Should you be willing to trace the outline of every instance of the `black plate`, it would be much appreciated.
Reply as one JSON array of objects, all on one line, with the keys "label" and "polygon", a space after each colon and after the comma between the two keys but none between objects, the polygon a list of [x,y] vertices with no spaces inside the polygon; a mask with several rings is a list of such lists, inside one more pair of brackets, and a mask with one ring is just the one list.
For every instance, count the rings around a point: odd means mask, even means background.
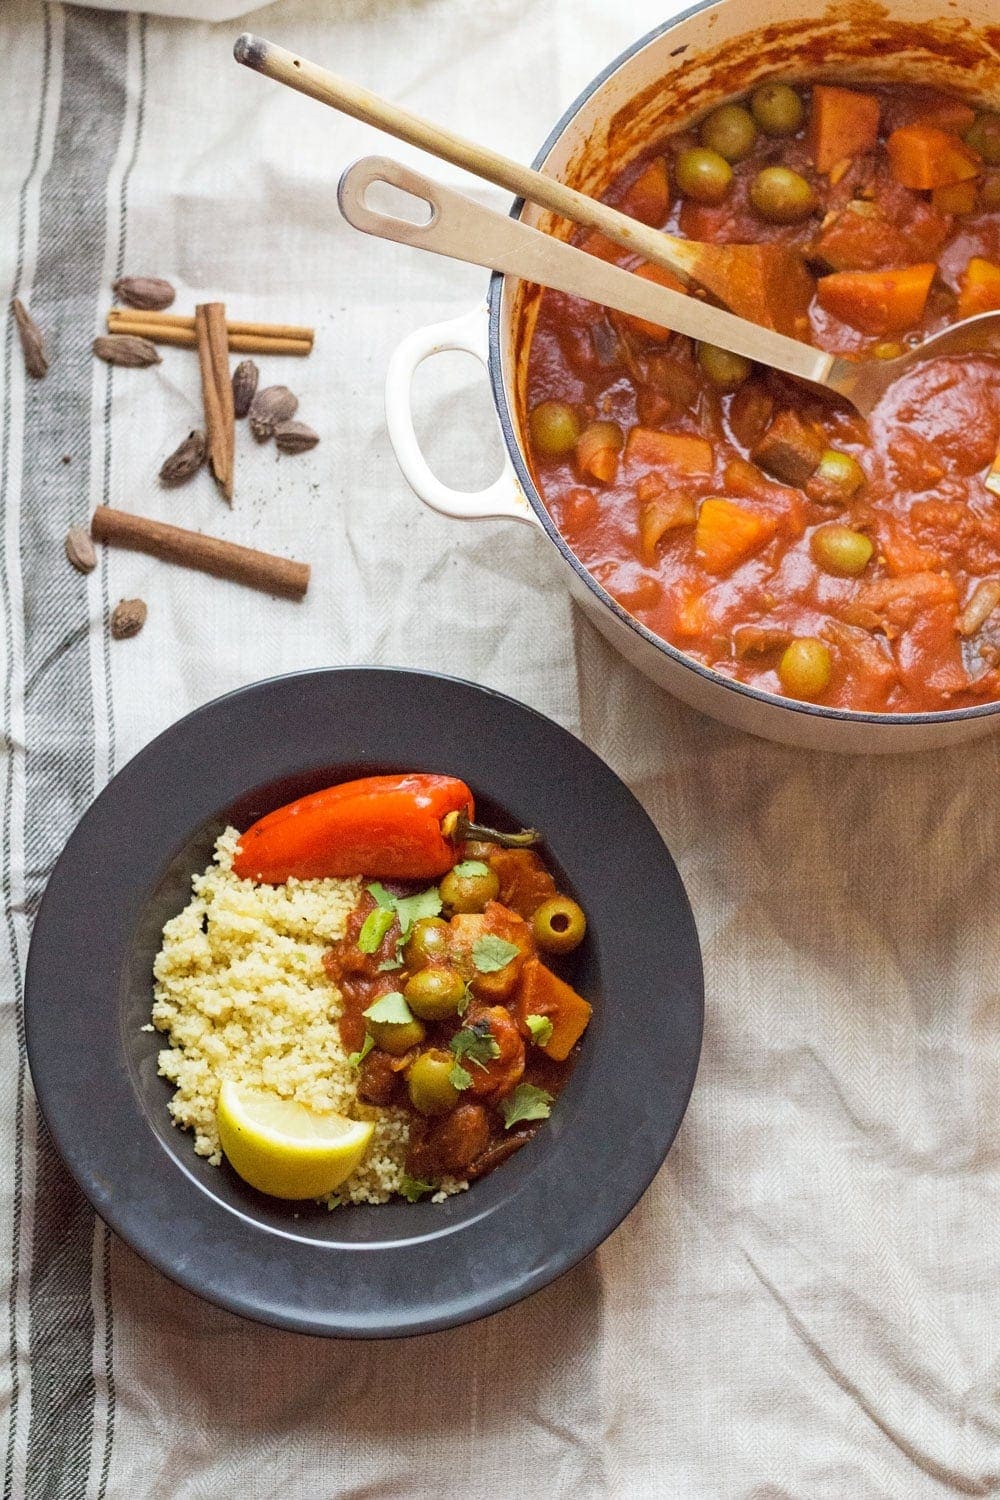
[{"label": "black plate", "polygon": [[[168,729],[122,769],[82,819],[53,871],[34,929],[28,962],[25,1006],[29,1061],[43,1115],[68,1166],[103,1219],[140,1254],[178,1283],[239,1314],[296,1331],[346,1337],[398,1336],[440,1329],[498,1310],[542,1287],[594,1249],[629,1212],[655,1175],[677,1133],[695,1079],[703,1021],[702,971],[696,929],[680,877],[657,831],[635,798],[601,760],[563,728],[507,697],[456,679],[400,670],[345,669],[303,673],[258,683],[213,702]],[[194,1155],[191,1135],[172,1128],[166,1107],[172,1089],[155,1071],[162,1036],[145,1031],[152,998],[151,968],[164,921],[187,904],[191,875],[207,865],[214,839],[228,821],[240,827],[297,794],[358,775],[406,769],[447,772],[465,779],[486,815],[544,830],[547,857],[588,912],[589,930],[572,979],[596,1007],[579,1062],[549,1121],[530,1144],[471,1189],[444,1202],[326,1210],[269,1199]]]}]

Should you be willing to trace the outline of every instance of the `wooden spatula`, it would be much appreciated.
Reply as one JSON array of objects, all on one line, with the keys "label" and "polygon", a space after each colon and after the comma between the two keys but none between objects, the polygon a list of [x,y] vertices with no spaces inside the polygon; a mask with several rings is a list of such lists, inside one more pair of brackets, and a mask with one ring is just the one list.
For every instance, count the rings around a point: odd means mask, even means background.
[{"label": "wooden spatula", "polygon": [[576,223],[598,231],[651,262],[667,268],[687,283],[701,286],[743,318],[793,336],[806,333],[804,319],[814,286],[798,252],[784,246],[743,244],[716,245],[685,240],[646,225],[554,179],[451,132],[263,38],[246,33],[237,40],[233,54],[241,64],[441,158]]}]

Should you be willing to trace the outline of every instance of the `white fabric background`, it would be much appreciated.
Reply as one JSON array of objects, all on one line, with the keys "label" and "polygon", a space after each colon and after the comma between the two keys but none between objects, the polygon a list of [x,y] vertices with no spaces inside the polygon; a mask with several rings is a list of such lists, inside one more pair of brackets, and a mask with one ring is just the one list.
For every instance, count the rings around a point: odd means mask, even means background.
[{"label": "white fabric background", "polygon": [[[160,461],[199,416],[198,375],[191,355],[167,350],[162,366],[114,380],[109,502],[310,560],[315,579],[298,607],[118,552],[89,580],[92,661],[104,653],[102,597],[144,596],[150,617],[141,636],[111,648],[114,757],[119,765],[180,713],[253,678],[315,664],[378,662],[444,669],[511,692],[576,731],[627,779],[659,824],[687,882],[703,941],[708,1021],[699,1083],[675,1150],[642,1204],[596,1256],[534,1299],[476,1326],[400,1344],[337,1345],[249,1326],[172,1287],[115,1240],[109,1245],[115,1411],[107,1495],[165,1500],[347,1497],[644,1496],[830,1500],[1000,1493],[1000,1354],[997,1331],[1000,1218],[996,741],[950,754],[868,762],[794,753],[722,729],[661,695],[616,658],[570,606],[543,542],[515,524],[460,525],[423,511],[399,477],[384,434],[380,393],[388,353],[408,329],[462,311],[483,294],[486,274],[358,237],[337,218],[338,171],[356,155],[388,149],[505,207],[503,197],[235,66],[229,56],[237,25],[128,21],[128,98],[137,99],[143,47],[147,79],[141,124],[132,119],[107,194],[110,247],[127,159],[127,269],[171,277],[182,305],[223,296],[234,315],[316,324],[314,357],[265,367],[265,377],[292,383],[323,442],[310,456],[281,460],[240,433],[235,507],[228,513],[205,476],[170,494],[152,480]],[[656,0],[289,0],[253,15],[253,28],[526,161],[570,99],[609,58],[665,15]],[[443,478],[483,483],[499,454],[481,377],[456,355],[420,374],[421,427]],[[18,0],[0,23],[14,65],[0,73],[0,186],[10,206],[30,143],[41,5]],[[81,477],[80,516],[102,496],[104,372],[94,369],[92,472]],[[98,789],[110,744],[108,707],[95,692]],[[98,1425],[108,1422],[108,1392],[98,1380]]]}]

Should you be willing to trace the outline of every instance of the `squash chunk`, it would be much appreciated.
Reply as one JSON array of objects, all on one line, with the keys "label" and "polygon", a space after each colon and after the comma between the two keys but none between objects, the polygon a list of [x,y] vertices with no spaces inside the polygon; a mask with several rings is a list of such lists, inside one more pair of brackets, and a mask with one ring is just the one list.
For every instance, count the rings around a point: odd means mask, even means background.
[{"label": "squash chunk", "polygon": [[902,186],[915,190],[928,190],[951,186],[976,177],[981,169],[981,158],[956,135],[929,125],[909,125],[892,132],[885,143],[893,176]]},{"label": "squash chunk", "polygon": [[754,512],[723,497],[711,497],[703,501],[699,511],[695,532],[696,552],[705,570],[716,575],[728,573],[767,544],[776,535],[777,525],[775,518]]},{"label": "squash chunk", "polygon": [[537,959],[530,959],[524,967],[514,1013],[523,1034],[528,1034],[526,1019],[528,1015],[539,1015],[552,1021],[553,1028],[551,1036],[541,1049],[554,1061],[564,1062],[588,1025],[593,1008],[567,984]]},{"label": "squash chunk", "polygon": [[832,86],[818,84],[813,89],[808,134],[808,143],[817,172],[826,173],[839,162],[874,150],[877,143],[880,108],[878,100],[871,95]]},{"label": "squash chunk", "polygon": [[683,476],[710,476],[713,472],[714,454],[712,445],[707,439],[688,434],[665,432],[653,428],[635,427],[629,432],[625,450],[625,462],[633,462],[656,468],[664,468]]},{"label": "squash chunk", "polygon": [[821,278],[817,284],[817,299],[824,310],[861,332],[875,336],[908,331],[921,321],[927,298],[936,270],[935,263],[926,263],[897,270],[865,272],[840,272]]},{"label": "squash chunk", "polygon": [[980,313],[1000,310],[1000,266],[980,257],[972,257],[960,279],[959,294],[957,307],[958,317],[962,319]]}]

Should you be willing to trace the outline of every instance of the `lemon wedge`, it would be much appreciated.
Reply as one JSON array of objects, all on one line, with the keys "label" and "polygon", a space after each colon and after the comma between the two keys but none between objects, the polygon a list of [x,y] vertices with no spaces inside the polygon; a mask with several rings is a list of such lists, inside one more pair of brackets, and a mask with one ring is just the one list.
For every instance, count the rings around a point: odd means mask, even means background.
[{"label": "lemon wedge", "polygon": [[233,1169],[252,1187],[283,1200],[319,1198],[336,1190],[361,1164],[375,1128],[371,1122],[355,1121],[333,1113],[321,1113],[277,1095],[226,1080],[218,1097],[217,1116],[221,1146]]}]

